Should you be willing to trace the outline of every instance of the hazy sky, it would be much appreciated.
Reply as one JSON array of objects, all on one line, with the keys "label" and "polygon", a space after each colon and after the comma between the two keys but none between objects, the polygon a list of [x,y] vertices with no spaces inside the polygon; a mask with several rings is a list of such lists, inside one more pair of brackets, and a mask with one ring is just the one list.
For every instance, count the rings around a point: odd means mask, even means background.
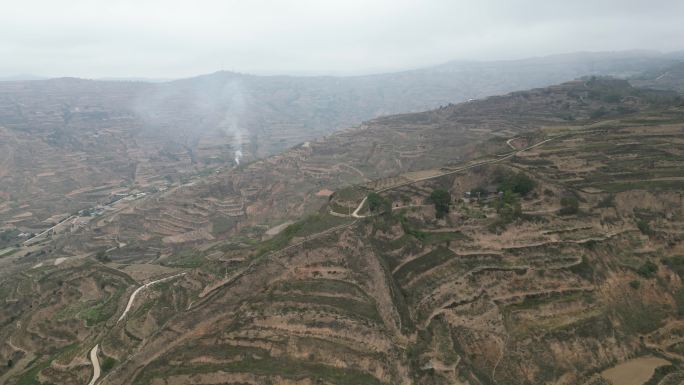
[{"label": "hazy sky", "polygon": [[684,0],[466,0],[279,0],[204,0],[184,1],[162,0],[3,0],[0,6],[0,76],[27,73],[48,76],[115,77],[182,77],[224,69],[262,74],[295,73],[351,74],[397,70],[463,59],[485,60],[518,58],[584,50],[597,51],[641,48],[668,51],[684,49]]}]

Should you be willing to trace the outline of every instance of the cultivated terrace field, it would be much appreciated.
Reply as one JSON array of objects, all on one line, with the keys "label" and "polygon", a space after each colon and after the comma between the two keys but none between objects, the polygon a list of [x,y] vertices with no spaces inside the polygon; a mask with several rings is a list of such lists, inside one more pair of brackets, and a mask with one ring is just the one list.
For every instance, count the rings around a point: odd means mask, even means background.
[{"label": "cultivated terrace field", "polygon": [[[13,243],[26,240],[25,234],[39,233],[64,220],[61,232],[75,230],[88,217],[117,210],[109,205],[114,200],[185,184],[236,164],[236,158],[243,163],[279,153],[293,146],[379,116],[403,112],[422,111],[465,100],[547,85],[589,74],[608,74],[620,76],[647,71],[639,82],[663,88],[661,72],[668,70],[677,60],[636,52],[562,55],[526,60],[490,63],[453,63],[400,73],[345,77],[257,76],[223,71],[191,78],[165,82],[111,81],[68,78],[28,81],[1,81],[0,87],[0,238]],[[85,209],[88,215],[76,221],[69,216]],[[409,149],[403,155],[417,157],[423,152]],[[319,172],[315,164],[310,172]]]},{"label": "cultivated terrace field", "polygon": [[0,346],[0,382],[23,384],[88,383],[93,370],[88,354],[96,345],[103,373],[98,384],[587,384],[610,384],[636,370],[644,378],[641,384],[679,384],[684,376],[684,197],[684,106],[677,94],[633,88],[624,80],[589,78],[570,83],[451,106],[423,113],[390,116],[292,148],[283,153],[130,202],[69,234],[56,234],[0,256],[0,267],[5,275],[1,281]]}]

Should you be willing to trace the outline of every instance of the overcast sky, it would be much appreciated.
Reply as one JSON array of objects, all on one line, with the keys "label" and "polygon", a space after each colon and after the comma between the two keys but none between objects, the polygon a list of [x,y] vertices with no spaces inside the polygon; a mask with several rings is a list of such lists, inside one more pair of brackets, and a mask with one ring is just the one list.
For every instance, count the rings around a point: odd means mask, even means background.
[{"label": "overcast sky", "polygon": [[211,72],[222,69],[262,74],[353,74],[390,71],[419,67],[454,60],[483,60],[519,58],[577,51],[625,50],[638,48],[671,51],[684,49],[684,0],[678,0],[476,0],[239,0],[18,0],[2,0],[0,7],[0,75],[29,74],[50,76],[175,78]]}]

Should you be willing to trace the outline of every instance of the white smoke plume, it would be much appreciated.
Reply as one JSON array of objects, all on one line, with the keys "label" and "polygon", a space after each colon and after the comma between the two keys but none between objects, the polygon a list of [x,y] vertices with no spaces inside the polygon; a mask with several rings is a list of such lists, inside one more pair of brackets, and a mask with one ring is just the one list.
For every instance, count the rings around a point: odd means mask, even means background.
[{"label": "white smoke plume", "polygon": [[232,146],[234,153],[234,160],[238,166],[243,155],[243,138],[246,132],[241,124],[241,121],[246,109],[246,104],[242,86],[238,80],[234,79],[226,83],[224,88],[222,97],[227,103],[225,114],[223,119],[218,126],[226,135],[232,136]]},{"label": "white smoke plume", "polygon": [[249,86],[240,75],[226,72],[218,73],[147,86],[146,90],[132,101],[132,105],[137,115],[145,121],[144,129],[148,132],[161,135],[173,142],[177,142],[190,147],[196,146],[202,140],[213,138],[217,135],[222,138],[221,144],[227,139],[231,148],[222,149],[222,154],[239,165],[245,155],[249,133],[248,114],[252,101],[250,97]]}]

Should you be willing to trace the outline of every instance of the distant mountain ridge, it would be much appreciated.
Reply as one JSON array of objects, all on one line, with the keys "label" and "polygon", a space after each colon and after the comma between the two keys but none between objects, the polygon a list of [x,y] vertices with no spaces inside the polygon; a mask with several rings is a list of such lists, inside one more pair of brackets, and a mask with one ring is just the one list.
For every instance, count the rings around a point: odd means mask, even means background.
[{"label": "distant mountain ridge", "polygon": [[293,146],[384,115],[424,111],[464,101],[560,83],[587,75],[610,75],[620,77],[633,77],[646,73],[658,73],[678,63],[672,56],[646,51],[582,53],[498,62],[454,62],[423,69],[384,74],[342,77],[322,76],[260,76],[222,71],[190,78],[158,83],[134,81],[109,81],[62,78],[44,80],[0,82],[0,196],[5,197],[7,206],[0,215],[26,230],[45,227],[41,222],[56,214],[61,215],[90,206],[106,198],[115,189],[142,190],[179,182],[195,174],[275,154]]}]

